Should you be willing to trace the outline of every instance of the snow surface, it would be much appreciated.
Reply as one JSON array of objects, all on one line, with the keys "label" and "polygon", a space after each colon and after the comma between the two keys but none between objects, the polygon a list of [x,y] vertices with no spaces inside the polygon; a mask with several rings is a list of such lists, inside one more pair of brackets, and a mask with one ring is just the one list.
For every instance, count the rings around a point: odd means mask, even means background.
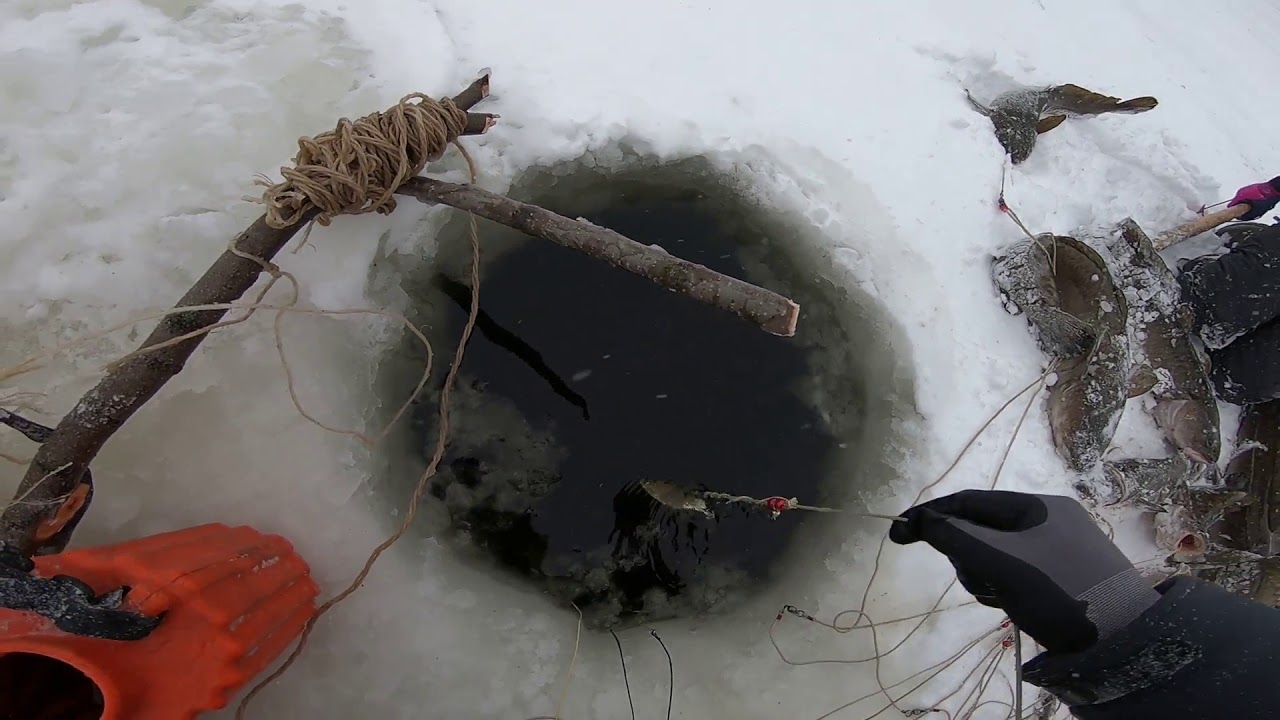
[{"label": "snow surface", "polygon": [[[1186,220],[1197,207],[1276,174],[1280,138],[1267,131],[1277,108],[1258,89],[1258,69],[1272,64],[1280,11],[1273,3],[1224,0],[1212,9],[1094,0],[841,3],[795,0],[790,3],[343,1],[9,0],[0,14],[0,366],[172,302],[259,210],[245,201],[255,172],[272,173],[293,154],[295,138],[391,104],[411,91],[450,95],[490,66],[496,91],[484,109],[503,115],[494,133],[468,143],[490,188],[502,190],[522,168],[595,154],[605,164],[620,140],[662,159],[704,154],[752,182],[763,200],[821,227],[848,277],[891,309],[905,336],[920,418],[898,418],[912,439],[895,482],[869,501],[873,510],[896,513],[944,467],[995,408],[1039,374],[1042,360],[1021,318],[1005,314],[988,279],[988,256],[1020,233],[995,207],[1003,159],[991,126],[963,100],[966,86],[981,100],[1015,85],[1070,82],[1120,97],[1156,95],[1161,106],[1148,114],[1069,121],[1040,140],[1031,158],[1009,174],[1007,199],[1034,232],[1061,232],[1131,216],[1152,233]],[[290,537],[309,561],[327,596],[345,584],[386,530],[359,493],[377,463],[363,446],[308,425],[289,403],[266,318],[221,333],[106,447],[95,467],[100,493],[76,542],[87,545],[211,521],[248,524]],[[297,667],[259,699],[250,717],[519,718],[553,714],[574,646],[575,616],[507,580],[469,568],[432,542],[412,541],[384,558],[363,589],[324,621]],[[777,606],[789,601],[825,618],[860,601],[884,524],[849,519],[839,533],[812,544],[782,581],[730,616],[658,626],[675,662],[674,717],[814,718],[874,688],[870,665],[786,666],[764,636]],[[332,308],[370,305],[380,256],[426,249],[445,212],[405,202],[392,217],[342,218],[280,261],[302,280],[305,303]],[[373,414],[375,357],[399,331],[380,322],[305,316],[285,322],[300,393],[312,413],[333,424],[358,427]],[[952,576],[946,561],[924,548],[888,548],[870,612],[880,620],[926,610]],[[93,341],[0,391],[42,391],[46,422],[65,412],[108,360],[136,345],[145,328]],[[564,718],[629,718],[615,646],[608,636],[583,635]],[[1054,452],[1038,405],[1030,414],[999,482],[1004,488],[1069,493],[1071,478]],[[882,666],[883,678],[897,680],[950,654],[999,615],[978,608],[943,615]],[[638,717],[662,717],[667,693],[666,659],[644,631],[622,635]],[[998,420],[940,490],[987,486],[1022,405]],[[824,635],[796,620],[782,625],[781,641],[805,658],[855,657],[870,651],[869,637]],[[1121,454],[1140,454],[1152,431],[1130,412],[1117,437]],[[1155,553],[1136,518],[1126,517],[1119,535],[1135,561]],[[0,465],[0,495],[8,496],[22,469]],[[866,718],[884,703],[871,699],[836,716]],[[907,705],[925,705],[950,689],[939,681]],[[29,456],[31,448],[6,432],[0,450]]]}]

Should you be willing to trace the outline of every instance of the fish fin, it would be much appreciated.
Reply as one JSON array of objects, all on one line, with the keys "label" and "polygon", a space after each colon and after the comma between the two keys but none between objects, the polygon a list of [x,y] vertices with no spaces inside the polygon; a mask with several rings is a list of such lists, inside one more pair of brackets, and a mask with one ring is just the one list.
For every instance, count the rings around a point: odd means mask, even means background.
[{"label": "fish fin", "polygon": [[1181,450],[1187,458],[1196,463],[1202,465],[1207,465],[1211,463],[1210,459],[1203,453],[1201,451],[1194,448],[1181,448]]},{"label": "fish fin", "polygon": [[1036,127],[1037,134],[1043,134],[1059,126],[1068,117],[1065,115],[1051,115],[1040,120]]},{"label": "fish fin", "polygon": [[1046,107],[1046,111],[1059,110],[1078,115],[1096,115],[1106,113],[1138,113],[1153,109],[1158,104],[1154,97],[1146,96],[1123,101],[1119,98],[1101,94],[1073,84],[1063,84],[1050,89],[1050,99]]},{"label": "fish fin", "polygon": [[1059,358],[1075,357],[1089,350],[1094,345],[1097,335],[1092,326],[1067,312],[1054,308],[1047,308],[1037,324],[1040,344],[1043,351],[1052,357]]},{"label": "fish fin", "polygon": [[1128,393],[1128,398],[1133,398],[1141,396],[1149,392],[1157,383],[1158,379],[1152,368],[1148,365],[1144,364],[1134,370],[1130,378],[1130,385]]},{"label": "fish fin", "polygon": [[991,110],[977,101],[967,89],[965,89],[965,94],[968,101],[972,108],[984,116],[990,117],[991,113]]},{"label": "fish fin", "polygon": [[1113,112],[1128,113],[1133,114],[1148,111],[1157,107],[1158,103],[1156,97],[1147,96],[1124,101],[1117,104]]}]

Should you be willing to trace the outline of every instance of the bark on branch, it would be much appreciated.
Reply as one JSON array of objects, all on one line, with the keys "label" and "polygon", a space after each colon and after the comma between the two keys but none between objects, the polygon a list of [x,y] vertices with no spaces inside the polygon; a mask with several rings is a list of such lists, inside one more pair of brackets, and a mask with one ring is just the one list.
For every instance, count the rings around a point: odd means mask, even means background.
[{"label": "bark on branch", "polygon": [[[486,71],[475,81],[460,93],[451,99],[460,109],[467,110],[489,96],[490,89],[490,74]],[[489,130],[495,123],[499,116],[493,114],[468,112],[466,125],[462,134],[463,136],[483,134]]]},{"label": "bark on branch", "polygon": [[[800,307],[783,296],[670,255],[659,248],[644,245],[584,220],[575,220],[474,187],[415,177],[397,191],[424,202],[445,204],[577,250],[637,274],[671,290],[731,312],[776,335],[793,336]],[[41,446],[15,493],[23,502],[10,504],[0,516],[0,546],[29,555],[36,551],[35,530],[45,515],[78,485],[87,468],[106,441],[171,378],[179,372],[206,335],[202,334],[145,355],[136,355],[114,366],[65,416]],[[235,302],[256,283],[264,267],[257,261],[225,251],[179,301],[175,308]],[[292,226],[279,230],[269,227],[262,216],[237,237],[234,244],[243,255],[269,261],[319,212],[314,209]],[[188,311],[166,316],[139,348],[146,348],[216,325],[226,311]],[[489,80],[487,73],[453,99],[464,111],[488,96]],[[468,112],[467,134],[478,134],[491,127],[497,116]]]},{"label": "bark on branch", "polygon": [[1156,237],[1152,244],[1157,250],[1161,250],[1210,230],[1222,224],[1236,219],[1249,212],[1251,208],[1248,204],[1242,204],[1227,208],[1186,223],[1165,232]]},{"label": "bark on branch", "polygon": [[[77,487],[85,471],[105,442],[172,377],[178,373],[206,335],[202,334],[152,353],[132,357],[114,367],[65,415],[49,437],[41,445],[14,495],[23,501],[10,504],[0,516],[0,544],[30,556],[35,550],[35,530],[44,515],[58,506],[58,500]],[[174,307],[235,302],[256,283],[263,268],[259,263],[227,251],[222,254]],[[314,210],[293,226],[279,230],[268,227],[262,216],[237,237],[234,244],[242,253],[269,261],[316,215]],[[227,311],[194,311],[166,316],[139,347],[146,348],[216,324]],[[487,73],[453,99],[460,109],[468,110],[488,95],[489,78]],[[479,134],[492,125],[494,115],[468,114],[468,128]]]},{"label": "bark on branch", "polygon": [[799,305],[781,295],[671,255],[660,248],[644,245],[613,231],[580,219],[574,219],[470,185],[461,185],[417,176],[405,182],[397,192],[427,203],[445,204],[583,253],[641,276],[665,288],[738,315],[775,335],[793,336],[798,319]]}]

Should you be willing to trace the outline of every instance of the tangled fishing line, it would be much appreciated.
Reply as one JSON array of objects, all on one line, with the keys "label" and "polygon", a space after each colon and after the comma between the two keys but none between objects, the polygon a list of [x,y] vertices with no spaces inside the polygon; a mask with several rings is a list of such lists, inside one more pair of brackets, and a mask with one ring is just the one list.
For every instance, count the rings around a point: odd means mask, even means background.
[{"label": "tangled fishing line", "polygon": [[[979,707],[995,704],[1010,707],[1006,718],[1023,718],[1021,691],[1020,661],[1016,667],[1010,702],[983,699],[1007,651],[1012,648],[1021,660],[1021,635],[1006,621],[1002,626],[989,629],[949,658],[902,680],[887,684],[882,676],[882,660],[904,646],[932,616],[961,607],[973,605],[974,601],[945,608],[941,605],[956,583],[953,578],[928,611],[890,621],[874,622],[867,611],[872,589],[880,571],[881,561],[887,541],[886,536],[881,539],[859,609],[842,610],[829,621],[822,621],[795,606],[788,605],[778,612],[768,631],[769,639],[781,660],[793,666],[872,663],[878,690],[850,701],[820,716],[818,720],[831,717],[861,702],[881,695],[888,699],[888,703],[865,720],[871,720],[892,708],[908,716],[938,712],[949,720],[968,720]],[[776,630],[786,616],[797,617],[826,628],[838,634],[845,634],[858,630],[871,630],[872,653],[866,657],[851,659],[793,660],[782,648],[775,635]],[[1001,405],[973,435],[941,475],[918,492],[911,504],[918,504],[950,475],[982,435],[1003,412],[1021,397],[1034,389],[1015,426],[988,487],[995,488],[1020,430],[1041,388],[1057,365],[1052,362],[1039,377]],[[985,641],[998,635],[1001,641],[984,653],[976,666],[966,674],[955,689],[926,709],[903,707],[901,702],[958,662]],[[886,650],[881,650],[880,628],[911,621],[918,620],[902,639]],[[976,676],[979,681],[962,699],[954,714],[940,706],[961,693]],[[921,682],[896,695],[892,691],[927,673]],[[849,616],[855,616],[851,623],[843,620]]]},{"label": "tangled fishing line", "polygon": [[[1023,720],[1027,710],[1023,697],[1021,671],[1023,658],[1021,633],[1007,619],[966,643],[954,654],[901,680],[887,683],[882,674],[882,660],[904,647],[931,617],[955,609],[977,605],[975,600],[942,608],[942,604],[957,582],[953,578],[927,611],[887,621],[875,622],[867,610],[887,542],[887,535],[881,539],[859,609],[843,610],[826,622],[791,604],[779,610],[766,633],[781,661],[795,667],[825,664],[873,664],[876,690],[838,706],[816,719],[825,720],[871,698],[882,696],[889,702],[864,719],[871,720],[892,709],[909,718],[937,714],[948,720],[970,720],[979,709],[992,705],[1006,708],[1005,719]],[[787,616],[799,618],[841,635],[869,629],[873,648],[870,656],[852,659],[825,659],[797,660],[789,657],[777,640],[776,631]],[[765,509],[774,518],[787,509],[837,513],[839,509],[802,505],[794,498],[757,498],[686,489],[664,480],[642,480],[641,487],[656,501],[672,509],[697,512],[709,517],[715,517],[708,501],[740,503]],[[949,476],[993,423],[1020,398],[1031,393],[1016,422],[987,488],[996,488],[1014,444],[1041,389],[1058,366],[1056,359],[1035,379],[999,406],[968,440],[945,470],[917,493],[911,505],[919,504]],[[978,662],[966,672],[954,689],[924,708],[902,706],[904,700],[962,661],[975,648],[981,652]],[[1013,681],[1005,679],[1009,700],[987,699],[986,695],[999,674],[1001,664],[1011,653],[1014,664]],[[1050,253],[1009,207],[1004,196],[1004,178],[1002,174],[998,206],[1021,231],[1045,251],[1052,266],[1056,260],[1056,252]],[[886,650],[881,648],[880,628],[917,620],[903,637]],[[629,707],[634,718],[635,712],[622,644],[615,635]],[[1050,718],[1057,705],[1051,695],[1043,694],[1034,705],[1039,717]],[[854,515],[892,520],[889,516],[850,512]],[[953,711],[942,707],[957,697],[961,698]],[[919,679],[912,687],[895,692]],[[570,674],[577,655],[576,644]]]},{"label": "tangled fishing line", "polygon": [[[902,679],[887,683],[882,676],[881,661],[904,646],[922,627],[929,618],[944,612],[977,604],[974,600],[942,608],[942,603],[958,581],[953,579],[927,611],[887,621],[874,622],[867,609],[888,537],[882,537],[860,607],[839,612],[829,621],[824,621],[793,605],[787,605],[778,611],[766,635],[783,663],[796,667],[825,664],[847,665],[872,663],[878,689],[847,702],[815,719],[825,720],[864,701],[883,695],[889,702],[863,720],[872,720],[892,709],[909,718],[936,714],[947,720],[970,720],[979,709],[989,706],[1006,707],[1005,719],[1023,720],[1026,710],[1022,695],[1022,637],[1007,619],[971,640],[950,656]],[[842,635],[858,630],[871,630],[872,653],[865,658],[796,660],[786,654],[776,636],[776,631],[786,616],[799,618]],[[918,504],[951,474],[990,426],[1021,397],[1031,392],[996,465],[989,488],[995,489],[1017,437],[1041,389],[1058,364],[1054,361],[1033,381],[1003,403],[972,436],[941,475],[919,491],[911,504]],[[644,488],[662,504],[679,509],[708,513],[703,498],[760,505],[772,509],[766,500],[712,493],[695,494],[664,482],[655,482]],[[955,688],[925,708],[903,707],[903,701],[964,660],[974,649],[981,652],[977,663],[964,674]],[[1015,665],[1014,680],[1005,679],[1009,700],[998,700],[985,697],[1011,654]],[[919,620],[900,641],[882,652],[879,628]],[[625,656],[618,636],[614,633],[631,715],[635,713]],[[671,711],[674,692],[673,663],[664,643],[670,673],[667,717]],[[1050,717],[1052,697],[1046,695],[1035,703],[1044,718]],[[563,687],[566,691],[578,658],[577,640]],[[561,720],[563,690],[556,716],[542,716],[530,720]],[[960,700],[954,711],[941,707],[959,696]],[[844,619],[854,616],[852,623]]]},{"label": "tangled fishing line", "polygon": [[[231,253],[259,264],[269,278],[251,301],[180,307],[146,315],[40,353],[11,368],[0,369],[0,381],[37,369],[44,359],[138,323],[180,313],[208,310],[244,310],[241,315],[133,352],[112,364],[246,321],[259,310],[274,311],[273,330],[291,401],[301,416],[324,430],[354,438],[372,447],[385,438],[426,386],[432,372],[433,352],[422,330],[397,313],[367,308],[330,310],[298,307],[300,287],[296,278],[270,261],[243,252],[232,243]],[[889,702],[866,719],[870,720],[893,708],[909,717],[936,713],[950,720],[963,720],[987,705],[1007,706],[1009,718],[1023,718],[1020,676],[1011,685],[1011,702],[984,699],[1010,649],[1020,663],[1022,642],[1017,630],[1006,625],[990,628],[945,659],[900,680],[888,684],[882,676],[881,660],[903,647],[933,615],[974,604],[941,605],[956,582],[951,582],[928,611],[885,622],[874,622],[866,611],[887,540],[882,538],[859,610],[844,610],[825,622],[790,604],[779,611],[767,634],[782,661],[790,665],[873,663],[878,690],[833,709],[818,719],[828,718],[863,701],[882,695]],[[316,209],[322,226],[336,215],[389,211],[394,207],[393,190],[443,152],[450,142],[461,150],[474,183],[477,171],[471,158],[455,139],[466,115],[450,103],[413,94],[390,111],[340,123],[336,131],[301,140],[296,168],[283,168],[284,182],[269,186],[264,196],[269,221],[283,228]],[[286,313],[337,316],[372,313],[400,323],[427,349],[423,373],[415,388],[382,430],[372,434],[330,426],[309,413],[296,391],[293,373],[284,348],[281,324]],[[449,401],[478,312],[480,295],[479,248],[475,217],[469,215],[471,301],[469,312],[440,393],[436,444],[432,457],[417,482],[399,527],[371,552],[359,572],[345,588],[319,607],[283,664],[244,695],[234,717],[242,720],[252,699],[285,672],[301,654],[319,619],[361,587],[381,555],[403,537],[414,521],[426,488],[443,458],[449,434]],[[774,634],[785,616],[801,618],[840,634],[870,629],[873,655],[860,659],[795,660],[786,655]],[[1053,365],[1036,380],[1003,404],[978,430],[942,474],[917,494],[914,504],[945,480],[989,427],[1018,398],[1035,388],[1006,446],[991,483],[994,488],[1028,412]],[[977,649],[982,654],[955,689],[927,708],[902,707],[902,702]],[[792,509],[825,511],[829,508],[801,505],[793,498],[751,498],[706,492],[707,499],[759,505],[774,513]],[[577,637],[554,716],[561,717],[578,657],[582,619],[579,611]],[[879,628],[918,620],[902,639],[882,652]],[[265,303],[266,296],[281,279],[288,282],[289,294],[284,303]],[[670,653],[655,632],[668,661],[669,678],[667,714],[670,718],[674,694],[674,672]],[[632,716],[634,711],[621,643],[617,641]],[[959,695],[960,701],[954,713],[940,707]]]}]

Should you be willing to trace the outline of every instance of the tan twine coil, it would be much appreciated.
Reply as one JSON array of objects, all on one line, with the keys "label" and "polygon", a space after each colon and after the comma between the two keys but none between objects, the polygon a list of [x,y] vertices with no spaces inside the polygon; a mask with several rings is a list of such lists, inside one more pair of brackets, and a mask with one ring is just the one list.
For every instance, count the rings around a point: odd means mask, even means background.
[{"label": "tan twine coil", "polygon": [[267,186],[262,196],[268,226],[279,229],[291,226],[313,209],[320,210],[315,221],[325,227],[338,215],[356,215],[374,212],[387,215],[396,208],[394,192],[402,183],[421,172],[429,161],[440,157],[464,130],[468,115],[450,99],[436,100],[419,92],[404,97],[397,105],[383,112],[376,112],[354,121],[342,117],[334,130],[299,139],[299,152],[294,159],[295,167],[281,167],[282,182],[273,184],[262,178],[257,183]]}]

